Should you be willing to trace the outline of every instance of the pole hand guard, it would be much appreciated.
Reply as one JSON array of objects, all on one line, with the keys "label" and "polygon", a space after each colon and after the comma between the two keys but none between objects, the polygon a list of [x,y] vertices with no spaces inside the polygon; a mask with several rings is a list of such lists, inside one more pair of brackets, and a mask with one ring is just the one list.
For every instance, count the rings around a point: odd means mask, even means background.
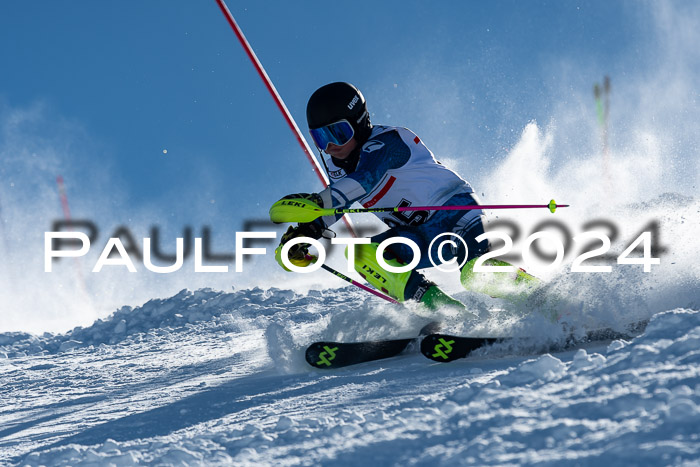
[{"label": "pole hand guard", "polygon": [[315,193],[300,193],[288,195],[273,204],[269,211],[270,220],[275,223],[286,223],[291,222],[308,223],[313,221],[322,215],[326,210],[321,207],[323,202],[320,196]]}]

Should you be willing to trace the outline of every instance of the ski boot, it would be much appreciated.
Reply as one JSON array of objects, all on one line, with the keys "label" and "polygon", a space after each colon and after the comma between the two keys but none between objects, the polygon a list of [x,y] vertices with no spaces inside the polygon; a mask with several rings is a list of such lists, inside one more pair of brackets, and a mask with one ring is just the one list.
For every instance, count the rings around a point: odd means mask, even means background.
[{"label": "ski boot", "polygon": [[[460,281],[465,289],[469,291],[486,294],[494,298],[501,298],[516,303],[524,300],[542,284],[540,279],[528,273],[523,268],[517,268],[512,272],[501,272],[477,273],[473,271],[474,265],[478,258],[473,258],[462,267]],[[493,259],[489,259],[483,262],[484,266],[513,267],[510,263]]]},{"label": "ski boot", "polygon": [[443,307],[451,307],[463,311],[468,311],[465,305],[459,301],[453,298],[441,290],[440,288],[433,284],[429,286],[419,301],[419,302],[424,304],[429,310],[436,310]]}]

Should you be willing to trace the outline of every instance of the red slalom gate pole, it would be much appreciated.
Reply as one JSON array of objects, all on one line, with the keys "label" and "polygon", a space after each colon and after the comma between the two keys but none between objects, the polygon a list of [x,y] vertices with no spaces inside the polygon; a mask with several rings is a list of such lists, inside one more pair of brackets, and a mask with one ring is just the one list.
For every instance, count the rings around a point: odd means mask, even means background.
[{"label": "red slalom gate pole", "polygon": [[329,185],[329,180],[316,159],[313,155],[310,147],[303,137],[301,132],[273,84],[243,33],[223,0],[216,0],[222,12],[226,18],[266,87],[296,138],[309,161],[313,166],[315,172],[325,187]]},{"label": "red slalom gate pole", "polygon": [[303,136],[299,128],[275,87],[242,31],[240,27],[233,17],[224,0],[216,0],[216,1],[227,20],[256,70],[296,138],[307,158],[312,165],[314,171],[325,188],[329,185],[329,179],[314,156],[308,143]]},{"label": "red slalom gate pole", "polygon": [[[329,185],[329,179],[314,156],[310,147],[280,96],[239,26],[233,17],[224,0],[216,0],[221,10],[259,75],[296,138],[307,158],[312,165],[315,172],[325,188]],[[331,268],[324,265],[325,269],[340,278],[387,301],[394,303],[399,303],[394,299],[355,281],[350,278],[339,273]],[[343,220],[352,236],[357,238],[357,234],[348,216],[343,216]]]},{"label": "red slalom gate pole", "polygon": [[[60,174],[56,179],[58,188],[59,196],[67,226],[71,227],[71,217],[64,181],[63,177]],[[79,259],[76,257],[74,262],[76,273],[78,276],[78,284],[85,296],[89,298],[86,282],[80,267]]]},{"label": "red slalom gate pole", "polygon": [[[329,179],[314,156],[310,147],[276,89],[262,65],[227,6],[224,0],[215,0],[220,8],[252,63],[293,133],[325,189],[329,184]],[[345,215],[343,219],[348,229],[353,236],[358,237],[349,218]]]},{"label": "red slalom gate pole", "polygon": [[69,207],[63,178],[60,174],[56,179],[57,185],[58,186],[59,196],[63,211],[66,220],[70,225],[71,219],[70,211]]}]

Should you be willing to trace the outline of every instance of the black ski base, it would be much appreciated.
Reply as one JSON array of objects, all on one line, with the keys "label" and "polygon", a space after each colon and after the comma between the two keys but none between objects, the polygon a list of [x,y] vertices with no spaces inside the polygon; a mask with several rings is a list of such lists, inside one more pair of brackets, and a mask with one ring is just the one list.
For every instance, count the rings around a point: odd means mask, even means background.
[{"label": "black ski base", "polygon": [[399,339],[353,343],[329,342],[317,342],[310,345],[306,350],[305,359],[311,366],[321,369],[333,369],[361,363],[393,357],[404,351],[413,338]]},{"label": "black ski base", "polygon": [[[448,362],[467,357],[472,351],[497,342],[507,342],[516,338],[498,338],[464,337],[438,333],[432,333],[423,338],[420,348],[422,354],[429,359],[439,362]],[[572,348],[588,342],[597,342],[618,339],[631,339],[643,332],[649,320],[643,320],[631,324],[626,327],[626,331],[618,331],[611,328],[604,328],[588,331],[581,337],[572,332],[564,342],[554,344],[550,347],[550,351],[561,351]]]},{"label": "black ski base", "polygon": [[[366,362],[384,359],[396,356],[405,350],[411,342],[420,339],[420,351],[426,358],[439,362],[449,362],[466,357],[475,350],[499,342],[506,342],[517,338],[505,337],[501,338],[485,337],[465,337],[433,332],[440,328],[438,323],[430,323],[421,330],[419,337],[415,338],[393,339],[352,343],[330,342],[326,341],[313,343],[306,350],[305,359],[311,366],[321,369],[333,369]],[[559,351],[574,347],[582,343],[618,339],[630,339],[644,331],[648,320],[637,322],[627,326],[626,332],[617,331],[610,328],[605,328],[586,332],[583,337],[577,337],[574,332],[564,341],[552,345],[549,351]]]},{"label": "black ski base", "polygon": [[440,362],[448,362],[466,357],[473,351],[477,349],[496,342],[500,339],[494,338],[485,338],[463,337],[437,333],[433,333],[424,337],[421,343],[420,350],[423,355],[432,360]]}]

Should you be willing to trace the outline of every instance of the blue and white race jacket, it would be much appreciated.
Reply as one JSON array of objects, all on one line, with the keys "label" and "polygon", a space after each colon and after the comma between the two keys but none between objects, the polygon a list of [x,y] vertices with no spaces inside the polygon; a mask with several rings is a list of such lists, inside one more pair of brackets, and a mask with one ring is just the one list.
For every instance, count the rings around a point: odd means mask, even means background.
[{"label": "blue and white race jacket", "polygon": [[[324,202],[324,208],[348,208],[356,201],[368,208],[442,205],[453,196],[459,193],[473,193],[471,186],[457,174],[439,163],[431,152],[413,132],[405,128],[375,125],[367,142],[363,145],[356,170],[348,175],[329,160],[328,165],[331,184],[320,194]],[[430,212],[374,213],[384,222],[390,226],[403,225],[418,225],[424,223],[434,215],[435,211]],[[333,223],[335,219],[323,218],[327,225]]]}]

